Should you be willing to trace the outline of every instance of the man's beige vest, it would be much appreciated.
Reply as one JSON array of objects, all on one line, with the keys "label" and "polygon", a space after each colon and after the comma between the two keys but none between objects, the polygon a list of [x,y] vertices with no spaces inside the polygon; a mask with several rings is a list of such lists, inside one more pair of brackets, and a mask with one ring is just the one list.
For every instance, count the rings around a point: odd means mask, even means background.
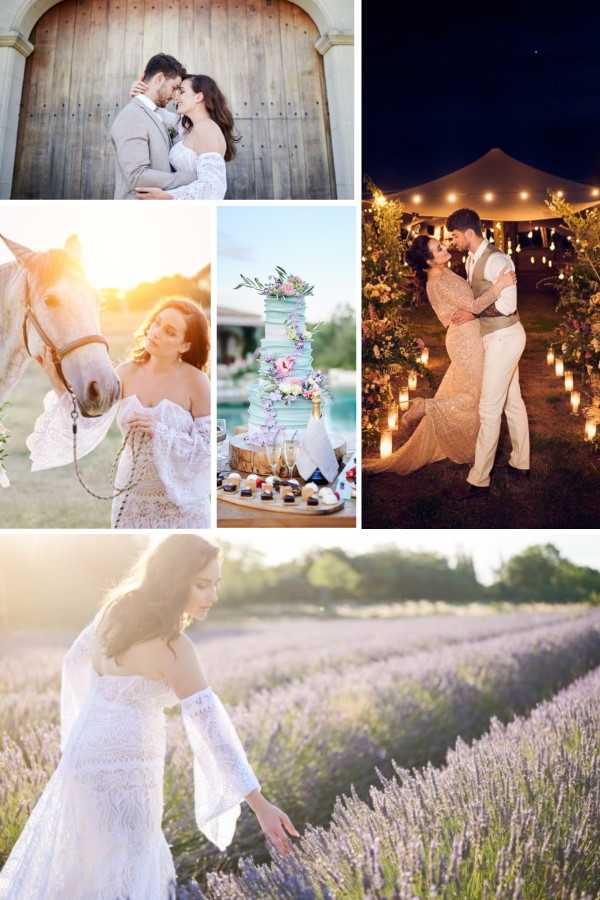
[{"label": "man's beige vest", "polygon": [[[487,290],[493,286],[491,282],[484,277],[484,273],[486,262],[492,254],[500,252],[495,246],[488,245],[476,262],[471,278],[471,285],[475,299],[477,299]],[[487,316],[483,313],[479,315],[481,332],[484,335],[512,326],[519,321],[518,311],[512,314],[497,316]]]}]

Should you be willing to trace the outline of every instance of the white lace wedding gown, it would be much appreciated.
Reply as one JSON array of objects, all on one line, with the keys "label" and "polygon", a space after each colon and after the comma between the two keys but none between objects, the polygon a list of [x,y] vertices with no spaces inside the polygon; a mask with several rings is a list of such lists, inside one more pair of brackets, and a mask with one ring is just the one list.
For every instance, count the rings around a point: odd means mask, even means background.
[{"label": "white lace wedding gown", "polygon": [[166,683],[139,676],[99,676],[92,666],[91,650],[94,640],[95,621],[79,635],[64,659],[61,690],[61,758],[0,874],[0,900],[171,900],[175,895],[176,879],[172,856],[161,828],[166,737],[165,708],[180,703],[184,726],[193,755],[195,818],[201,832],[222,851],[232,842],[243,798],[260,786],[225,707],[210,687],[180,701]]},{"label": "white lace wedding gown", "polygon": [[175,171],[188,173],[193,180],[189,184],[167,191],[178,200],[203,200],[210,199],[219,200],[224,198],[227,190],[226,169],[225,161],[219,153],[213,152],[199,154],[184,145],[184,141],[180,140],[172,146],[169,159]]},{"label": "white lace wedding gown", "polygon": [[[132,480],[133,488],[112,500],[111,523],[113,528],[160,528],[177,529],[210,527],[210,416],[194,417],[177,403],[164,398],[155,407],[144,407],[135,394],[122,399],[101,417],[87,419],[80,416],[78,420],[78,458],[84,457],[101,443],[115,418],[123,435],[128,432],[128,421],[133,413],[142,411],[154,418],[154,433],[153,437],[132,436],[120,458],[115,477],[115,487],[125,486]],[[58,395],[51,390],[44,399],[44,410],[35,423],[34,430],[27,440],[33,472],[73,463],[72,435],[70,414],[72,406],[69,394]]]}]

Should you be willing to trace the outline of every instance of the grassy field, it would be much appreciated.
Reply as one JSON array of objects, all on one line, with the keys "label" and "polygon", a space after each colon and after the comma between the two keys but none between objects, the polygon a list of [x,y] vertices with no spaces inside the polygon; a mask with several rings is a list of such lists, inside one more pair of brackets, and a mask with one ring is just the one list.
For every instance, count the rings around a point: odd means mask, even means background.
[{"label": "grassy field", "polygon": [[[47,377],[35,362],[31,362],[22,381],[8,399],[9,405],[3,417],[3,422],[10,432],[6,465],[11,482],[11,488],[0,492],[0,526],[4,528],[93,528],[110,527],[110,502],[101,502],[87,495],[77,481],[72,465],[35,473],[31,472],[28,452],[25,441],[42,409],[44,395],[49,388]],[[110,476],[112,464],[121,442],[121,435],[114,423],[107,437],[100,447],[82,461],[81,467],[88,483],[100,493],[108,494],[111,488]],[[111,358],[116,365],[125,358],[131,342],[131,336],[140,321],[140,314],[103,316],[103,329],[110,343]]]}]

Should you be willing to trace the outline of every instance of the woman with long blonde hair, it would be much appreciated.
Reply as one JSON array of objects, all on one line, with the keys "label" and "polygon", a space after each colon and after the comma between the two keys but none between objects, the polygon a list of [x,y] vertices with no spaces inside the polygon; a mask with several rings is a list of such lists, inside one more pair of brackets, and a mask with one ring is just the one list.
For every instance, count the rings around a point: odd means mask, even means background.
[{"label": "woman with long blonde hair", "polygon": [[175,896],[176,876],[172,856],[161,828],[166,740],[165,708],[179,705],[193,757],[195,818],[200,831],[222,851],[233,839],[242,800],[252,808],[265,835],[284,854],[289,848],[289,835],[298,835],[288,816],[265,798],[229,715],[208,682],[192,642],[184,633],[188,622],[205,619],[217,599],[220,570],[219,549],[196,534],[174,534],[164,539],[143,555],[132,576],[113,591],[92,623],[81,632],[64,658],[61,689],[61,759],[0,874],[0,899],[9,900],[169,900]]},{"label": "woman with long blonde hair", "polygon": [[[209,327],[205,314],[197,304],[181,298],[170,298],[157,304],[137,331],[129,359],[115,369],[121,384],[121,399],[103,417],[79,420],[77,451],[78,460],[101,444],[115,418],[123,435],[123,447],[115,474],[111,522],[113,528],[204,528],[210,526],[210,386],[205,370],[209,355]],[[71,422],[71,398],[56,371],[51,355],[39,358],[53,386],[44,401],[44,410],[27,441],[33,472],[74,462]]]}]

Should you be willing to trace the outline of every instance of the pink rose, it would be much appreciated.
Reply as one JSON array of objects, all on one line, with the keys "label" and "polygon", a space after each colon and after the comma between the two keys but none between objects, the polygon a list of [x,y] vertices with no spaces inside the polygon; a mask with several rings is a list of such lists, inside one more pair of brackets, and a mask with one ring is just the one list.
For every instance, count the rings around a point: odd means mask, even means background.
[{"label": "pink rose", "polygon": [[293,357],[282,357],[275,360],[275,365],[277,373],[279,376],[283,377],[289,374],[292,370],[294,366],[294,361]]},{"label": "pink rose", "polygon": [[295,294],[296,290],[295,286],[289,282],[284,282],[281,288],[282,292],[283,293],[288,296]]},{"label": "pink rose", "polygon": [[302,379],[297,377],[296,377],[289,379],[289,381],[292,384],[297,384],[301,385],[302,383]]}]

